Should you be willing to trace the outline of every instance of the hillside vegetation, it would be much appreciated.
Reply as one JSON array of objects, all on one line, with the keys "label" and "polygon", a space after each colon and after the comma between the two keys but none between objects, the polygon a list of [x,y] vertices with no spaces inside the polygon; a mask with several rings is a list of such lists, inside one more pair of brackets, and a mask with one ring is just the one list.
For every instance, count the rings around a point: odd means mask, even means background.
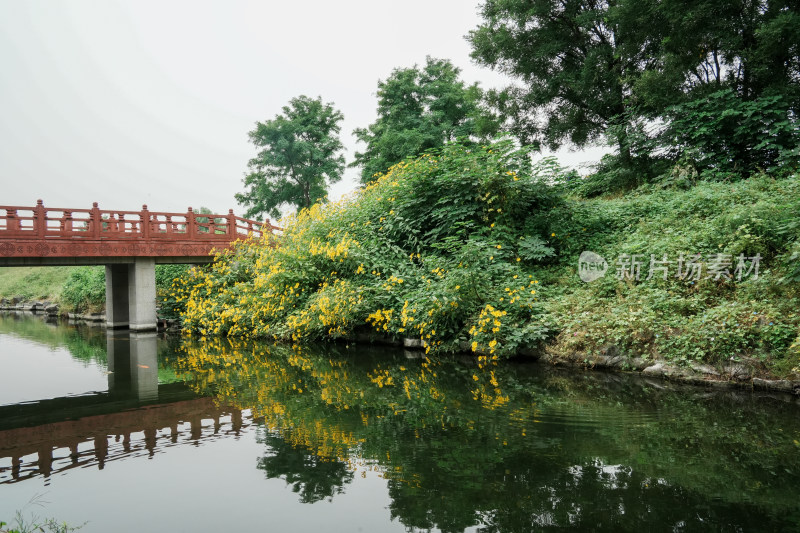
[{"label": "hillside vegetation", "polygon": [[[792,376],[800,367],[798,266],[800,227],[800,177],[756,175],[744,181],[701,182],[667,179],[639,187],[622,196],[585,199],[581,192],[587,183],[548,160],[533,166],[528,153],[502,141],[480,148],[451,143],[437,152],[395,165],[375,182],[339,203],[317,205],[290,218],[278,242],[246,240],[209,268],[195,270],[177,281],[161,305],[183,315],[185,327],[200,334],[272,338],[299,341],[344,338],[366,333],[384,337],[420,339],[428,352],[472,350],[482,358],[508,356],[532,350],[593,354],[613,352],[632,358],[717,364],[744,359],[771,375]],[[592,251],[607,259],[608,269],[602,278],[587,284],[578,277],[578,259],[582,251]],[[635,254],[642,263],[639,279],[619,279],[617,266]],[[678,278],[678,262],[684,272],[697,253],[702,275]],[[651,253],[660,262],[649,280]]]}]

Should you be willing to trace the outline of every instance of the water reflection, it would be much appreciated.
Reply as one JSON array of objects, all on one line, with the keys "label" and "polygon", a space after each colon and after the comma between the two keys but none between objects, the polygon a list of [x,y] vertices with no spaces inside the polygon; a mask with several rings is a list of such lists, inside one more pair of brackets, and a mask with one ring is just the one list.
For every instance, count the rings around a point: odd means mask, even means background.
[{"label": "water reflection", "polygon": [[551,527],[577,527],[598,530],[632,530],[646,522],[674,530],[794,528],[800,523],[797,498],[800,485],[800,434],[796,402],[786,397],[760,397],[690,388],[668,389],[661,383],[616,376],[563,374],[543,368],[452,361],[410,360],[381,353],[377,357],[325,347],[311,352],[297,348],[216,341],[186,344],[178,366],[193,377],[189,384],[199,392],[215,394],[220,402],[250,410],[265,424],[261,439],[268,450],[257,465],[271,477],[282,477],[305,503],[336,497],[357,476],[376,469],[388,480],[391,516],[410,528],[458,531],[477,526],[482,531],[523,531]]},{"label": "water reflection", "polygon": [[108,376],[108,388],[111,393],[126,395],[139,400],[152,400],[158,398],[157,333],[147,333],[125,332],[109,330],[107,334]]},{"label": "water reflection", "polygon": [[107,332],[106,341],[107,350],[101,357],[96,350],[99,335],[105,332],[96,328],[88,335],[71,335],[69,331],[52,331],[46,325],[28,324],[14,316],[15,323],[26,324],[20,329],[28,339],[43,339],[57,346],[59,337],[68,346],[73,357],[80,360],[90,353],[107,365],[108,390],[0,406],[0,484],[16,483],[40,476],[48,480],[52,475],[83,467],[94,466],[101,470],[111,461],[139,456],[152,456],[168,447],[186,443],[197,445],[202,438],[218,438],[228,434],[238,435],[249,422],[244,422],[242,411],[221,408],[210,398],[199,397],[182,383],[159,384],[157,338],[155,334]]},{"label": "water reflection", "polygon": [[258,441],[266,445],[267,453],[257,461],[257,468],[263,471],[268,479],[278,478],[285,480],[293,492],[298,493],[301,503],[312,503],[326,499],[331,502],[334,495],[344,493],[346,485],[352,482],[354,474],[347,462],[313,453],[313,450],[301,444],[292,444],[293,439],[284,438],[286,431],[275,431],[262,428],[257,437]]},{"label": "water reflection", "polygon": [[[224,472],[244,486],[233,500],[266,494],[281,479],[294,500],[311,514],[339,504],[367,478],[382,477],[389,503],[362,510],[390,529],[394,520],[410,530],[509,532],[562,528],[607,531],[650,529],[681,530],[796,530],[800,522],[800,408],[793,397],[745,394],[722,390],[686,388],[615,374],[561,372],[537,365],[501,364],[486,360],[406,358],[402,352],[333,346],[302,348],[221,340],[169,340],[152,335],[91,330],[85,335],[49,326],[23,324],[19,330],[32,339],[38,326],[44,343],[68,347],[75,361],[88,361],[107,371],[107,391],[0,406],[0,486],[21,485],[87,467],[106,476],[92,483],[103,488],[115,462],[150,458],[159,460],[158,470],[147,470],[153,486],[187,473],[170,469],[170,450],[201,451],[204,444],[227,444],[216,460],[216,474],[196,487],[202,494]],[[252,436],[242,470],[227,472],[242,448],[228,446],[241,435]],[[297,524],[297,518],[270,511],[285,524]],[[191,463],[197,473],[210,466]],[[93,518],[88,506],[81,518]]]}]

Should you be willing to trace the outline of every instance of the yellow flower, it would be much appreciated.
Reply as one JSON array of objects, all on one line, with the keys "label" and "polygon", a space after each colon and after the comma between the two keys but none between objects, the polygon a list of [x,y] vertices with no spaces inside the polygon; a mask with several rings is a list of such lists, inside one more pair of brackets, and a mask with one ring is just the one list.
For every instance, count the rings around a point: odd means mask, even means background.
[{"label": "yellow flower", "polygon": [[557,235],[555,233],[551,233],[551,237],[555,237]]}]

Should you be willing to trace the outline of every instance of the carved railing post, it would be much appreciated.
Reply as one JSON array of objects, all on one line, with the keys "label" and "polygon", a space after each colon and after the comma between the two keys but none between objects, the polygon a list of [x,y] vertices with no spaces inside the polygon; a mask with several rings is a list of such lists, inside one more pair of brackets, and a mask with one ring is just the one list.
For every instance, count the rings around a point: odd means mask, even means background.
[{"label": "carved railing post", "polygon": [[146,204],[144,204],[142,209],[140,213],[140,220],[142,236],[146,239],[150,237],[150,215]]},{"label": "carved railing post", "polygon": [[[73,225],[72,212],[66,209],[63,213],[62,220],[60,224],[60,229],[62,233],[71,233],[73,230]],[[90,220],[90,224],[94,224],[91,222]],[[87,228],[87,232],[90,230]]]},{"label": "carved railing post", "polygon": [[20,223],[18,218],[16,209],[10,209],[10,208],[6,210],[6,229],[10,231],[16,231],[20,230]]},{"label": "carved railing post", "polygon": [[43,201],[39,199],[35,208],[34,209],[34,229],[36,233],[39,238],[44,238],[47,224],[46,219],[46,211],[43,205]]},{"label": "carved railing post", "polygon": [[187,237],[191,239],[196,236],[196,227],[195,214],[192,207],[188,208],[186,219],[187,221]]},{"label": "carved railing post", "polygon": [[237,228],[236,217],[232,209],[229,209],[229,213],[227,217],[228,223],[228,230],[227,235],[231,238],[236,238],[238,233]]},{"label": "carved railing post", "polygon": [[106,233],[117,235],[119,232],[119,225],[116,218],[114,213],[111,213],[106,221],[105,227]]},{"label": "carved railing post", "polygon": [[89,225],[88,232],[91,232],[92,236],[99,239],[102,229],[101,225],[102,223],[100,211],[97,202],[93,202],[93,205],[90,214],[89,221]]}]

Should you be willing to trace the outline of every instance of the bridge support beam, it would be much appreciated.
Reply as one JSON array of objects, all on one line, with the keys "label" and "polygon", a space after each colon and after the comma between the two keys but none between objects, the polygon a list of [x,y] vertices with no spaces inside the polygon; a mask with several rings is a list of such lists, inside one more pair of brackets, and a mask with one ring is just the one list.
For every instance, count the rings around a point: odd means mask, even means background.
[{"label": "bridge support beam", "polygon": [[127,328],[133,331],[145,331],[157,329],[155,277],[155,258],[136,258],[132,264],[114,264],[106,265],[106,316],[107,326],[112,329]]}]

